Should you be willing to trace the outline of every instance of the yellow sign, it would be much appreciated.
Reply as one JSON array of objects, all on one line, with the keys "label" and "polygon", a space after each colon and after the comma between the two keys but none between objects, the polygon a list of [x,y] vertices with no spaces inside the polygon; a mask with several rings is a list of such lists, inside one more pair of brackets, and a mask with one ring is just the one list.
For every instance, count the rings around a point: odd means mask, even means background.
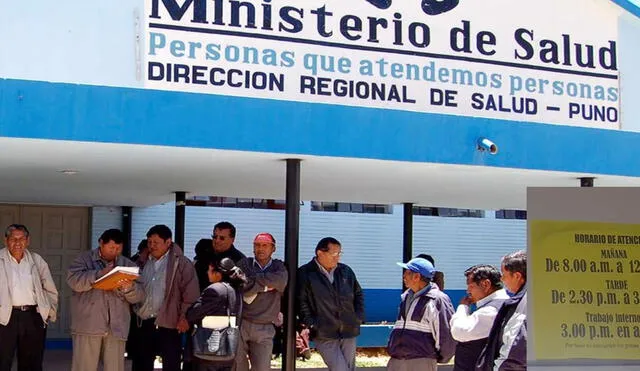
[{"label": "yellow sign", "polygon": [[584,222],[548,221],[529,221],[530,251],[529,249],[532,313],[535,336],[534,343],[536,358],[540,360],[565,359],[640,359],[640,225]]}]

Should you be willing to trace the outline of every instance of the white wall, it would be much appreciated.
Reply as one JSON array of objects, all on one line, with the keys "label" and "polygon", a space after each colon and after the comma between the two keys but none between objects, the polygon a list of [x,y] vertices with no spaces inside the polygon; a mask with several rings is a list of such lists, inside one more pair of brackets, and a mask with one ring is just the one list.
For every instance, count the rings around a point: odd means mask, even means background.
[{"label": "white wall", "polygon": [[98,240],[101,234],[107,229],[114,228],[122,229],[122,212],[120,207],[93,207],[92,212],[91,243],[92,249],[98,248]]},{"label": "white wall", "polygon": [[[344,254],[342,261],[354,268],[363,287],[370,289],[399,288],[401,271],[395,263],[402,260],[402,206],[394,207],[394,214],[365,214],[311,211],[307,202],[301,207],[300,224],[300,264],[306,263],[313,256],[316,243],[322,237],[333,236],[342,242]],[[464,289],[466,286],[462,272],[471,265],[482,263],[498,265],[502,256],[513,251],[526,248],[526,221],[471,218],[455,218],[416,216],[414,220],[414,254],[429,253],[436,259],[436,266],[445,272],[448,289]],[[252,239],[257,233],[265,231],[273,234],[278,243],[277,257],[283,259],[284,223],[284,210],[268,210],[207,207],[186,207],[185,253],[193,258],[195,245],[200,238],[210,238],[213,225],[224,220],[232,222],[237,227],[236,246],[246,254],[252,254]],[[136,246],[153,224],[165,224],[174,230],[174,207],[173,202],[148,208],[133,208],[132,245]]]},{"label": "white wall", "polygon": [[31,0],[27,1],[1,1],[0,6],[0,47],[0,77],[5,78],[127,87],[141,87],[142,83],[136,79],[136,44],[135,13],[143,10],[143,0],[118,1],[67,0],[54,2],[43,0]]},{"label": "white wall", "polygon": [[490,264],[499,267],[502,256],[508,253],[522,249],[526,249],[526,220],[487,219],[473,218],[452,218],[416,216],[414,220],[414,254],[421,252],[430,253],[436,261],[436,267],[446,273],[446,289],[466,289],[466,283],[463,273],[466,269],[475,264]]}]

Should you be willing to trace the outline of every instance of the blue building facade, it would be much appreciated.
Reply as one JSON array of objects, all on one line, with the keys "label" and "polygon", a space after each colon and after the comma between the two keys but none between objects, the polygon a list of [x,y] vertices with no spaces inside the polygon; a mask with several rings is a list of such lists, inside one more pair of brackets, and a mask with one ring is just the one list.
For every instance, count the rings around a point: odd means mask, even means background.
[{"label": "blue building facade", "polygon": [[[529,185],[576,186],[578,177],[592,177],[602,186],[640,186],[640,79],[639,62],[640,11],[635,1],[479,1],[319,0],[300,2],[285,0],[138,0],[126,3],[73,1],[55,3],[36,1],[3,3],[0,20],[0,143],[5,149],[0,161],[2,204],[87,205],[98,215],[100,206],[135,206],[142,216],[144,208],[171,200],[175,191],[244,197],[283,198],[284,170],[278,160],[301,157],[303,199],[463,207],[526,209],[525,190]],[[374,301],[386,302],[398,293],[394,285],[372,284]],[[498,146],[494,155],[477,144],[484,138]],[[469,262],[450,263],[444,258],[441,264],[453,273]],[[346,254],[352,263],[365,265],[360,256]],[[80,172],[78,177],[58,177],[63,171]],[[454,279],[452,290],[462,290],[464,285]],[[398,227],[396,218],[382,221]],[[375,320],[385,320],[387,308]],[[474,250],[467,245],[456,253]]]}]

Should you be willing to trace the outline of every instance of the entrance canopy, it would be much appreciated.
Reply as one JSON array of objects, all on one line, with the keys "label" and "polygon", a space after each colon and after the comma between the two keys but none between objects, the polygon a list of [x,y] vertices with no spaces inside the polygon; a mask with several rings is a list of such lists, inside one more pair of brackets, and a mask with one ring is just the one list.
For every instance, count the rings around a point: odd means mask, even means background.
[{"label": "entrance canopy", "polygon": [[175,191],[185,191],[192,195],[212,195],[255,198],[285,199],[285,158],[301,158],[301,199],[308,200],[396,204],[410,202],[418,205],[488,209],[526,209],[526,186],[579,186],[578,177],[595,177],[595,186],[640,186],[640,177],[503,168],[497,167],[409,162],[316,156],[157,146],[11,138],[0,138],[0,191],[2,202],[89,205],[147,206],[173,200]]}]

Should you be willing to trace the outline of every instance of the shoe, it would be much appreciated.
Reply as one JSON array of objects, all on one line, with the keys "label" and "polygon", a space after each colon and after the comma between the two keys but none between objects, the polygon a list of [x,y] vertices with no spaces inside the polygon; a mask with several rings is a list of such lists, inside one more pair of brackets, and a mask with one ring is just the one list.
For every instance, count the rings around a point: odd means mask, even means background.
[{"label": "shoe", "polygon": [[308,349],[307,349],[302,352],[302,356],[305,360],[309,360],[311,357],[311,351]]}]

